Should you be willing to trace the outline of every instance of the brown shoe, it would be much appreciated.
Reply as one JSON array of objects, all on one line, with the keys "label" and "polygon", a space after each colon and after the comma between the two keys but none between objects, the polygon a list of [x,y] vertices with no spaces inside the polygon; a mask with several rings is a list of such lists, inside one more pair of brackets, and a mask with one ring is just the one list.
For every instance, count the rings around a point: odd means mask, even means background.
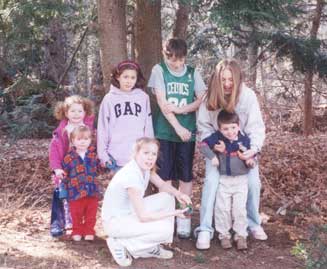
[{"label": "brown shoe", "polygon": [[237,250],[246,250],[247,248],[247,243],[246,238],[242,237],[240,237],[236,240],[237,246]]},{"label": "brown shoe", "polygon": [[231,240],[227,238],[223,238],[220,240],[221,246],[223,249],[228,249],[232,248]]}]

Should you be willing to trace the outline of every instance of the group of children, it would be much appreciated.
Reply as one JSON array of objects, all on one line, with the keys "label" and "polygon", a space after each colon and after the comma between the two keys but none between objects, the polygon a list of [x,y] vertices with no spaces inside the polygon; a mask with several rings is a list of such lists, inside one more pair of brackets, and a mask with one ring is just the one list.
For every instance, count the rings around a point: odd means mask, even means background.
[{"label": "group of children", "polygon": [[[192,170],[195,147],[196,125],[196,111],[200,105],[205,94],[206,87],[201,76],[197,70],[184,64],[188,48],[184,40],[174,38],[167,41],[163,50],[164,61],[154,66],[147,86],[153,89],[159,108],[151,113],[150,100],[144,89],[146,85],[139,65],[133,61],[124,61],[117,65],[112,73],[110,90],[103,99],[100,106],[96,133],[94,127],[94,104],[86,98],[74,95],[57,104],[54,115],[60,122],[54,133],[49,152],[50,166],[55,176],[59,181],[60,197],[68,201],[72,223],[72,237],[73,241],[93,240],[95,233],[94,229],[99,198],[99,192],[96,176],[98,169],[107,167],[114,172],[121,171],[118,178],[124,178],[124,170],[120,169],[130,162],[133,151],[133,145],[145,137],[156,138],[159,143],[155,150],[155,158],[146,157],[152,152],[143,153],[145,149],[134,151],[135,164],[143,171],[150,171],[156,164],[158,168],[157,173],[165,181],[179,180],[179,191],[191,198],[192,192]],[[230,229],[233,228],[238,249],[246,249],[247,224],[246,213],[247,181],[245,174],[256,164],[254,159],[243,161],[238,158],[238,152],[250,147],[250,142],[248,137],[240,133],[239,122],[236,114],[222,110],[217,118],[219,130],[201,142],[200,146],[201,152],[219,168],[221,184],[217,193],[215,219],[216,228],[223,248],[230,248]],[[183,239],[191,236],[191,219],[178,212],[173,216],[177,216],[177,235]],[[104,203],[103,211],[115,214],[115,209]],[[139,143],[145,147],[147,143]]]}]

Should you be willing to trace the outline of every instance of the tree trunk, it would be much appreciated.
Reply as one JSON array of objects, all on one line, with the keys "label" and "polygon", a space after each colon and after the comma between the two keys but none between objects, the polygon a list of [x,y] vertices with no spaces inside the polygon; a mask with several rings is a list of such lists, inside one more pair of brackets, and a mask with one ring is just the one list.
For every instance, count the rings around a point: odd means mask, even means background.
[{"label": "tree trunk", "polygon": [[[65,69],[65,65],[67,60],[67,40],[65,31],[63,27],[62,22],[57,19],[53,19],[50,23],[48,34],[44,42],[44,63],[41,68],[41,78],[53,81],[53,82],[58,83]],[[63,81],[63,84],[69,84],[67,79]]]},{"label": "tree trunk", "polygon": [[257,43],[255,41],[251,41],[248,48],[248,57],[249,71],[248,78],[249,82],[249,86],[254,90],[256,90],[257,68],[257,63],[258,47]]},{"label": "tree trunk", "polygon": [[103,75],[104,81],[104,85],[105,89],[109,89],[111,71],[114,66],[127,58],[127,52],[126,23],[126,13],[125,15],[126,0],[98,0],[98,17],[99,31],[100,53],[101,64]]},{"label": "tree trunk", "polygon": [[[304,84],[304,109],[303,128],[303,132],[305,136],[307,136],[313,133],[313,121],[312,98],[312,85],[314,72],[312,71],[308,71],[305,73]],[[315,13],[312,22],[312,26],[310,32],[310,36],[312,39],[317,37],[317,35],[320,24],[321,19],[322,11],[324,5],[324,1],[322,0],[317,0],[316,5]]]},{"label": "tree trunk", "polygon": [[186,40],[187,35],[188,17],[189,14],[191,10],[191,8],[190,4],[185,2],[186,1],[179,0],[178,3],[178,9],[176,12],[176,19],[173,31],[173,36],[176,37]]},{"label": "tree trunk", "polygon": [[161,0],[138,0],[136,1],[135,38],[135,53],[136,59],[141,66],[141,67],[146,79],[148,79],[153,65],[159,62],[161,58],[162,45],[161,28]]}]

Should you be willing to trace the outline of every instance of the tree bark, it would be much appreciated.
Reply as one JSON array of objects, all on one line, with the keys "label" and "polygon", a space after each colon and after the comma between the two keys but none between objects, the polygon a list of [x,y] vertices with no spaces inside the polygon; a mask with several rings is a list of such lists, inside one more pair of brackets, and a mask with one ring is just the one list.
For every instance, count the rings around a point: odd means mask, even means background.
[{"label": "tree bark", "polygon": [[135,53],[136,59],[140,65],[144,74],[145,78],[148,79],[153,65],[159,62],[161,58],[162,45],[161,28],[161,0],[136,0],[135,37]]},{"label": "tree bark", "polygon": [[173,37],[177,37],[186,40],[187,35],[188,17],[191,10],[191,8],[190,4],[185,2],[186,1],[179,0],[178,3],[178,9],[176,12],[176,18],[174,27],[173,32]]},{"label": "tree bark", "polygon": [[98,0],[98,16],[99,32],[100,54],[101,64],[103,76],[104,85],[105,89],[109,89],[111,71],[114,66],[127,58],[127,52],[126,23],[126,15],[125,10],[126,4],[126,0]]},{"label": "tree bark", "polygon": [[[56,83],[60,81],[61,76],[64,72],[65,68],[65,64],[67,59],[67,40],[65,32],[61,21],[57,19],[53,19],[50,23],[49,30],[46,38],[44,42],[44,63],[41,68],[42,69],[41,74],[41,78],[44,79],[50,80]],[[68,80],[65,80],[61,83],[68,84]]]},{"label": "tree bark", "polygon": [[256,31],[254,27],[255,26],[251,26],[252,36],[250,39],[248,50],[248,59],[249,69],[248,74],[249,86],[254,90],[256,90],[257,69],[257,63],[258,49],[258,45],[254,36]]},{"label": "tree bark", "polygon": [[[304,85],[304,109],[303,128],[303,132],[305,136],[311,135],[313,132],[313,121],[312,98],[312,89],[313,77],[314,73],[313,70],[312,70],[305,72]],[[317,37],[318,31],[320,24],[323,6],[325,5],[324,0],[317,0],[315,12],[312,21],[312,26],[310,32],[310,38],[314,39],[315,38]]]}]

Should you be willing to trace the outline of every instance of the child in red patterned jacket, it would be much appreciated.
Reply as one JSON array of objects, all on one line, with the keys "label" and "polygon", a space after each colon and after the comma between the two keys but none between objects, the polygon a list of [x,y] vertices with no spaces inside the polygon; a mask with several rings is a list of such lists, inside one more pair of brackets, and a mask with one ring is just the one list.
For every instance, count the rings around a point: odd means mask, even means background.
[{"label": "child in red patterned jacket", "polygon": [[[56,119],[60,121],[59,125],[53,133],[53,137],[49,147],[49,164],[53,174],[52,180],[57,188],[64,175],[62,164],[65,155],[69,149],[69,136],[73,129],[78,126],[87,126],[94,130],[94,105],[92,101],[84,97],[77,95],[67,97],[63,102],[57,102],[54,111],[54,115]],[[71,229],[72,223],[68,204],[65,199],[56,206],[55,200],[56,195],[54,194],[53,205],[51,215],[51,221],[50,232],[52,236],[59,236],[63,234],[65,230]],[[64,213],[64,224],[60,217],[58,217],[63,209],[62,215]],[[56,189],[54,193],[57,193]]]},{"label": "child in red patterned jacket", "polygon": [[61,186],[63,190],[61,194],[61,198],[68,198],[73,223],[72,232],[72,237],[74,241],[80,241],[83,235],[85,240],[93,241],[95,233],[94,227],[96,222],[96,214],[98,205],[99,191],[96,181],[97,169],[99,162],[97,158],[96,150],[95,146],[91,145],[92,137],[92,132],[90,128],[86,126],[80,126],[74,128],[70,135],[70,141],[73,145],[64,158],[62,165],[65,175],[62,181]]}]

